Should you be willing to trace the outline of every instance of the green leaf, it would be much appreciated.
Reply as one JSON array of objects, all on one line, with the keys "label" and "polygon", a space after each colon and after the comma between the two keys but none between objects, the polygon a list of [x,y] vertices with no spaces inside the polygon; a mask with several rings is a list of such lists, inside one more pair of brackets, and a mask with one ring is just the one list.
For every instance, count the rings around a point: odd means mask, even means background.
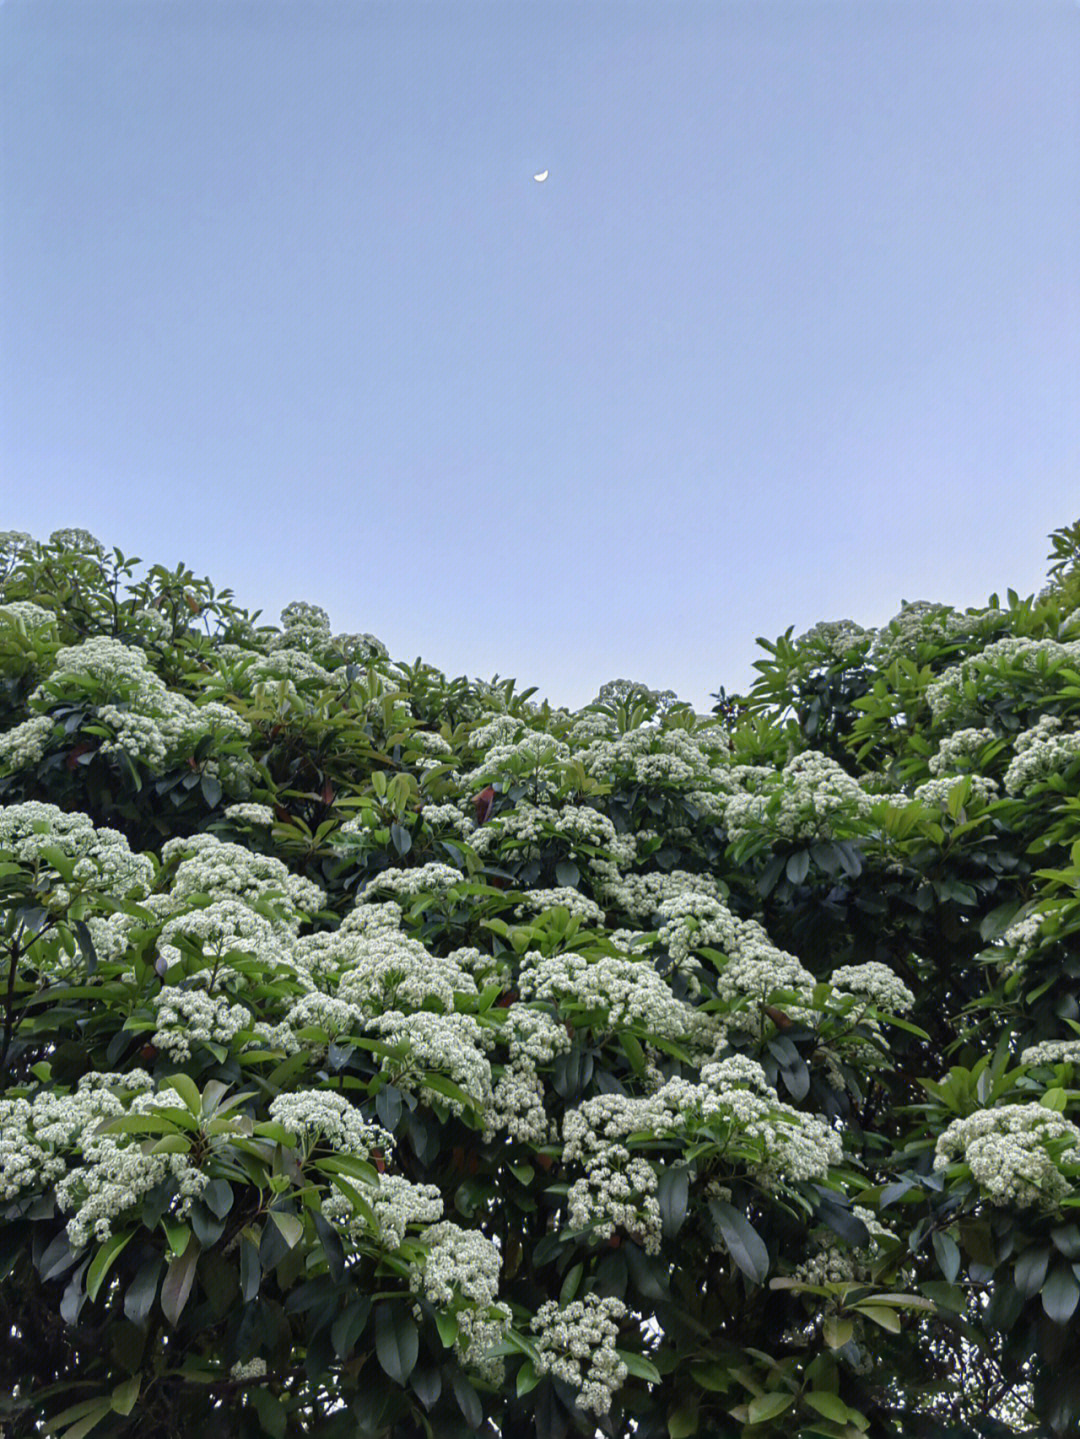
[{"label": "green leaf", "polygon": [[563,887],[576,888],[580,881],[580,872],[576,864],[571,861],[565,860],[557,863],[555,872],[558,885]]},{"label": "green leaf", "polygon": [[774,1393],[759,1396],[751,1400],[748,1407],[748,1416],[751,1424],[762,1423],[775,1418],[789,1408],[794,1402],[794,1396],[789,1393]]},{"label": "green leaf", "polygon": [[657,1196],[663,1227],[664,1238],[673,1239],[677,1236],[685,1221],[688,1210],[689,1192],[689,1173],[686,1167],[666,1168],[662,1173],[658,1185]]},{"label": "green leaf", "polygon": [[792,855],[787,859],[786,868],[787,879],[794,885],[801,885],[808,873],[810,865],[810,856],[809,851],[804,849]]},{"label": "green leaf", "polygon": [[1050,1254],[1048,1245],[1033,1244],[1023,1251],[1017,1259],[1014,1268],[1014,1280],[1017,1290],[1024,1299],[1031,1298],[1041,1290],[1046,1275]]},{"label": "green leaf", "polygon": [[94,1301],[106,1276],[114,1261],[133,1237],[133,1232],[125,1234],[113,1234],[100,1248],[89,1266],[86,1278],[86,1292],[89,1299]]},{"label": "green leaf", "polygon": [[857,1311],[884,1329],[892,1333],[901,1333],[901,1324],[899,1318],[893,1309],[884,1306],[869,1304],[860,1304],[853,1306]]},{"label": "green leaf", "polygon": [[113,1390],[111,1401],[111,1406],[114,1412],[125,1416],[131,1413],[139,1394],[141,1386],[141,1374],[136,1374]]},{"label": "green leaf", "polygon": [[823,1335],[829,1348],[834,1350],[842,1348],[852,1339],[854,1330],[853,1322],[848,1318],[835,1315],[827,1315],[823,1324]]},{"label": "green leaf", "polygon": [[383,1371],[395,1382],[402,1386],[406,1384],[417,1362],[419,1337],[417,1326],[410,1313],[403,1305],[383,1303],[377,1306],[375,1311],[376,1329],[376,1353]]},{"label": "green leaf", "polygon": [[709,1204],[710,1212],[721,1234],[730,1255],[742,1272],[756,1284],[763,1284],[768,1274],[769,1258],[767,1246],[745,1216],[725,1201],[711,1200]]},{"label": "green leaf", "polygon": [[954,1240],[944,1232],[934,1231],[931,1237],[933,1248],[941,1271],[947,1283],[952,1284],[956,1279],[960,1269],[961,1257],[959,1248]]},{"label": "green leaf", "polygon": [[451,1382],[458,1405],[464,1417],[474,1430],[478,1430],[483,1420],[483,1407],[475,1390],[464,1375],[455,1368],[451,1374]]},{"label": "green leaf", "polygon": [[258,1295],[261,1279],[261,1267],[258,1246],[245,1236],[241,1241],[240,1252],[240,1273],[242,1297],[246,1304]]},{"label": "green leaf", "polygon": [[185,1074],[176,1074],[163,1081],[162,1088],[171,1088],[178,1094],[192,1115],[197,1118],[201,1115],[202,1105],[202,1099],[199,1091],[193,1080]]},{"label": "green leaf", "polygon": [[804,1402],[808,1404],[824,1417],[838,1423],[846,1423],[848,1419],[848,1407],[836,1394],[828,1391],[816,1390],[806,1393],[802,1397]]},{"label": "green leaf", "polygon": [[192,1236],[182,1254],[170,1263],[161,1288],[161,1305],[163,1314],[171,1326],[175,1328],[189,1298],[201,1250],[198,1241]]},{"label": "green leaf", "polygon": [[162,1265],[161,1259],[157,1255],[142,1265],[125,1293],[124,1304],[124,1316],[132,1323],[141,1328],[144,1324],[153,1306]]},{"label": "green leaf", "polygon": [[272,1439],[285,1439],[287,1420],[286,1413],[279,1398],[263,1385],[246,1390],[248,1399],[257,1413],[260,1425],[264,1433]]},{"label": "green leaf", "polygon": [[1071,1265],[1059,1263],[1050,1274],[1042,1288],[1041,1297],[1042,1306],[1046,1314],[1055,1324],[1064,1325],[1071,1319],[1080,1298],[1080,1287]]},{"label": "green leaf", "polygon": [[103,1419],[113,1411],[111,1397],[100,1397],[80,1402],[64,1411],[43,1428],[43,1433],[59,1435],[63,1430],[63,1439],[82,1439]]},{"label": "green leaf", "polygon": [[631,1351],[618,1350],[619,1357],[625,1365],[629,1373],[648,1382],[658,1384],[662,1382],[660,1373],[652,1363],[642,1355]]},{"label": "green leaf", "polygon": [[202,1200],[218,1219],[224,1219],[231,1210],[234,1200],[233,1190],[227,1180],[219,1178],[211,1181],[203,1191],[201,1196]]},{"label": "green leaf", "polygon": [[269,1216],[275,1225],[290,1249],[294,1248],[303,1236],[304,1230],[303,1221],[293,1214],[276,1210],[269,1210]]},{"label": "green leaf", "polygon": [[443,1311],[437,1311],[435,1317],[436,1327],[444,1347],[448,1349],[452,1347],[459,1331],[459,1326],[456,1317]]},{"label": "green leaf", "polygon": [[698,1432],[698,1412],[696,1408],[688,1405],[683,1405],[671,1412],[668,1417],[667,1426],[670,1439],[689,1439]]},{"label": "green leaf", "polygon": [[539,1384],[541,1376],[537,1373],[530,1360],[526,1359],[518,1370],[516,1382],[516,1393],[519,1398],[530,1392]]}]

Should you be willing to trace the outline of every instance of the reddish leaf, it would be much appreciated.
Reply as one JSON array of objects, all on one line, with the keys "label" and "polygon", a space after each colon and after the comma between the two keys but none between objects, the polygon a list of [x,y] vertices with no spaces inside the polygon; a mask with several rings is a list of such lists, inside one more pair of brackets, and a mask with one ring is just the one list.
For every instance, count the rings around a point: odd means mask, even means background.
[{"label": "reddish leaf", "polygon": [[476,809],[476,821],[478,826],[482,825],[487,821],[494,803],[495,795],[494,787],[490,784],[471,799]]}]

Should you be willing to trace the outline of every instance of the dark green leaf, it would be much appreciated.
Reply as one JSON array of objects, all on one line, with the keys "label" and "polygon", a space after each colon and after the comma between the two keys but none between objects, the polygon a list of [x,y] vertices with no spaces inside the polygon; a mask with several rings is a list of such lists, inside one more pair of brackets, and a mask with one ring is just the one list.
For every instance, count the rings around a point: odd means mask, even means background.
[{"label": "dark green leaf", "polygon": [[158,1281],[162,1266],[161,1258],[155,1256],[142,1265],[126,1291],[124,1301],[124,1312],[127,1319],[141,1328],[144,1324],[152,1308],[156,1295]]},{"label": "dark green leaf", "polygon": [[319,1211],[313,1211],[314,1225],[327,1260],[329,1274],[336,1284],[343,1278],[345,1267],[345,1252],[340,1235],[335,1227]]},{"label": "dark green leaf", "polygon": [[437,1401],[442,1391],[442,1380],[438,1368],[418,1368],[413,1371],[410,1380],[410,1386],[420,1400],[426,1410],[430,1410]]},{"label": "dark green leaf", "polygon": [[960,1269],[961,1257],[959,1248],[954,1240],[946,1233],[935,1230],[930,1238],[941,1272],[947,1283],[952,1284],[956,1279]]},{"label": "dark green leaf", "polygon": [[257,1414],[263,1433],[271,1439],[284,1439],[286,1432],[287,1416],[279,1398],[264,1386],[248,1387],[248,1398]]},{"label": "dark green leaf", "polygon": [[1056,1324],[1061,1325],[1068,1323],[1076,1309],[1080,1296],[1080,1288],[1071,1266],[1059,1261],[1046,1280],[1042,1288],[1041,1299],[1043,1308],[1048,1317]]},{"label": "dark green leaf", "polygon": [[202,1192],[201,1199],[218,1219],[224,1219],[231,1210],[234,1200],[233,1190],[227,1180],[219,1178],[211,1181]]},{"label": "dark green leaf", "polygon": [[1024,1250],[1017,1259],[1014,1268],[1014,1281],[1018,1292],[1025,1298],[1031,1298],[1041,1290],[1047,1271],[1050,1251],[1046,1245],[1034,1244]]},{"label": "dark green leaf", "polygon": [[808,850],[801,850],[790,856],[786,863],[786,874],[789,881],[794,885],[800,885],[806,877],[810,867],[810,855]]},{"label": "dark green leaf", "polygon": [[475,1390],[467,1378],[455,1369],[451,1376],[451,1381],[457,1403],[466,1421],[475,1429],[479,1429],[483,1419],[483,1407]]},{"label": "dark green leaf", "polygon": [[170,1325],[175,1328],[190,1295],[200,1251],[199,1241],[193,1236],[189,1241],[182,1255],[171,1261],[162,1284],[161,1295],[161,1305],[162,1311]]},{"label": "dark green leaf", "polygon": [[259,1290],[261,1278],[261,1267],[258,1247],[247,1238],[242,1238],[240,1248],[240,1272],[242,1296],[245,1302],[249,1302],[255,1298]]},{"label": "dark green leaf", "polygon": [[731,1257],[742,1272],[756,1284],[763,1284],[769,1272],[769,1257],[766,1245],[745,1215],[723,1200],[710,1200],[709,1205],[710,1212]]},{"label": "dark green leaf", "polygon": [[689,1195],[689,1173],[685,1167],[664,1168],[659,1180],[657,1195],[663,1226],[664,1238],[674,1239],[681,1229],[687,1215]]},{"label": "dark green leaf", "polygon": [[376,1341],[376,1353],[383,1371],[399,1385],[405,1385],[416,1364],[418,1355],[418,1332],[416,1324],[407,1308],[402,1304],[381,1303],[375,1309]]}]

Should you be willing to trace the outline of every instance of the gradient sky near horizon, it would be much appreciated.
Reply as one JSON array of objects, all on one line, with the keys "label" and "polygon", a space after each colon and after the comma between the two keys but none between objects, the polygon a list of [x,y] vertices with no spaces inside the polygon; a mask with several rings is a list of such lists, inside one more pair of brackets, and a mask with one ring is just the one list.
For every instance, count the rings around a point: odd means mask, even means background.
[{"label": "gradient sky near horizon", "polygon": [[5,0],[0,12],[0,526],[37,535],[73,524],[148,562],[186,563],[272,622],[293,598],[323,604],[337,631],[373,631],[399,660],[422,657],[450,674],[509,677],[575,709],[613,677],[671,689],[704,711],[718,685],[740,692],[752,682],[756,639],[831,618],[883,625],[907,598],[983,605],[992,591],[1034,592],[1045,582],[1049,532],[1080,518],[1080,7],[1075,0],[349,0]]}]

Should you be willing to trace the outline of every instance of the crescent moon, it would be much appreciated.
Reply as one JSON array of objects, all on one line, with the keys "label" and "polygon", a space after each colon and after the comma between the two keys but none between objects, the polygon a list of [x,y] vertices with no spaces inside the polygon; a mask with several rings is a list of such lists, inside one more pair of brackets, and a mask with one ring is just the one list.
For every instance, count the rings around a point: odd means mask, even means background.
[{"label": "crescent moon", "polygon": [[544,171],[533,176],[534,180],[538,182],[543,182],[548,178],[549,170],[545,169]]}]

